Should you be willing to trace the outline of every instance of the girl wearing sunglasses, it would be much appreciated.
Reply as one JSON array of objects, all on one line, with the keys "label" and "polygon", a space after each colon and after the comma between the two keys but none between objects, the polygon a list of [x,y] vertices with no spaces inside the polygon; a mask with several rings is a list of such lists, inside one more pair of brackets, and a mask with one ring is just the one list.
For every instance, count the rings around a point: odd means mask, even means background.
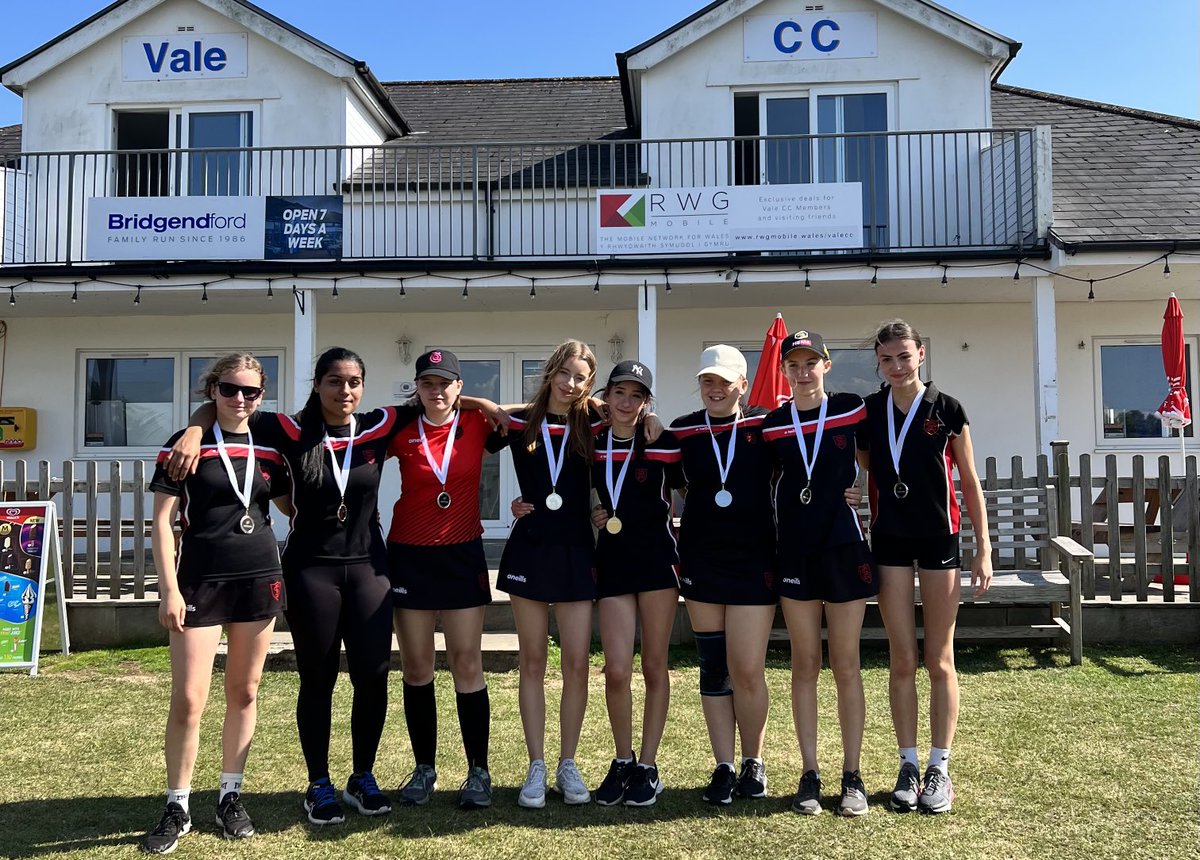
[{"label": "girl wearing sunglasses", "polygon": [[[171,702],[166,732],[167,804],[160,823],[141,843],[147,853],[168,854],[191,825],[189,798],[191,778],[197,754],[200,720],[208,695],[216,650],[224,626],[228,641],[228,657],[224,677],[226,708],[222,737],[222,770],[216,820],[226,838],[239,839],[254,835],[254,827],[241,801],[242,779],[256,720],[256,694],[275,619],[285,606],[280,560],[268,513],[268,502],[274,496],[286,512],[287,472],[279,451],[254,439],[248,421],[259,405],[266,380],[259,360],[243,352],[218,359],[200,379],[199,393],[213,402],[217,419],[201,438],[199,467],[180,481],[168,477],[165,464],[171,446],[185,431],[177,432],[160,452],[153,480],[153,552],[160,582],[159,620],[169,632],[172,678]],[[178,516],[182,533],[178,552],[173,529]]]}]

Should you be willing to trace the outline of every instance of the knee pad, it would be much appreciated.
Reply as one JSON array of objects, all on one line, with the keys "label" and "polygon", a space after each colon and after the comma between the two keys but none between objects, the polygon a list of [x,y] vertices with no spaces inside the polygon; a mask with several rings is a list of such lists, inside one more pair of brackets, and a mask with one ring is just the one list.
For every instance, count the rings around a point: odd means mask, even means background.
[{"label": "knee pad", "polygon": [[700,669],[700,692],[702,696],[722,697],[732,695],[726,652],[726,636],[724,630],[715,632],[695,633]]}]

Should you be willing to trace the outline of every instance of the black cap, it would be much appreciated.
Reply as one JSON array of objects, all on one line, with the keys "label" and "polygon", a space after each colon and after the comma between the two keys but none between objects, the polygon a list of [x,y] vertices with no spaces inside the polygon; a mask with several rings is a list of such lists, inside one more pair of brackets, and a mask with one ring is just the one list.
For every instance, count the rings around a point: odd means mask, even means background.
[{"label": "black cap", "polygon": [[646,389],[652,393],[653,387],[653,376],[649,367],[635,360],[625,360],[618,363],[611,372],[608,379],[608,385],[612,385],[618,382],[629,381],[641,383]]},{"label": "black cap", "polygon": [[781,360],[786,357],[789,353],[798,349],[807,349],[817,354],[826,360],[830,360],[830,353],[821,334],[804,330],[799,330],[785,337],[781,343],[780,354]]},{"label": "black cap", "polygon": [[433,375],[452,380],[461,379],[461,372],[458,359],[452,352],[442,349],[435,349],[424,353],[417,358],[415,366],[415,379],[427,375]]}]

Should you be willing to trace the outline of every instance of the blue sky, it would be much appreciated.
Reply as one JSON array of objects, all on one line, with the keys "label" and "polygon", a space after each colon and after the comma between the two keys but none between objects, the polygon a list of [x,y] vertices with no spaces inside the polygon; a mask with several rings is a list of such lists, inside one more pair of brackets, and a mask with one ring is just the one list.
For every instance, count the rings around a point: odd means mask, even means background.
[{"label": "blue sky", "polygon": [[[706,0],[605,0],[601,3],[561,0],[415,2],[407,0],[257,0],[262,7],[342,51],[367,62],[381,80],[411,80],[616,74],[614,53],[632,47],[702,7]],[[1200,5],[1194,0],[1149,0],[1139,3],[1111,0],[942,0],[944,6],[1024,45],[1001,79],[1005,83],[1200,119]],[[38,4],[4,0],[4,25],[0,30],[0,66],[17,59],[107,5],[106,0],[44,0]],[[0,89],[0,126],[20,122],[20,98]]]}]

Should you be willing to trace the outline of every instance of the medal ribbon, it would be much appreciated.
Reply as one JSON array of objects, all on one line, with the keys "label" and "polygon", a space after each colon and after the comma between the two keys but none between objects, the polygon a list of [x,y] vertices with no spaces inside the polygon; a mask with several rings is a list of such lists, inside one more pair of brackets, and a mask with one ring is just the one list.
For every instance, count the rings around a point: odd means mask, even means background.
[{"label": "medal ribbon", "polygon": [[721,485],[723,489],[734,460],[738,425],[740,421],[741,414],[740,408],[735,415],[730,431],[730,436],[727,444],[726,459],[723,463],[721,453],[713,430],[709,414],[705,410],[705,421],[717,462]]},{"label": "medal ribbon", "polygon": [[420,417],[418,424],[419,435],[421,440],[423,452],[427,462],[444,489],[447,481],[448,471],[452,456],[456,430],[459,420],[460,414],[459,410],[455,409],[453,415],[445,445],[440,468],[432,454],[424,428],[427,422],[424,416]]},{"label": "medal ribbon", "polygon": [[611,428],[608,434],[606,456],[606,486],[610,495],[613,515],[616,514],[619,499],[629,466],[633,458],[633,450],[634,444],[632,439],[627,456],[619,472],[615,485],[613,479],[613,434]]},{"label": "medal ribbon", "polygon": [[810,484],[817,459],[824,432],[829,402],[828,396],[823,396],[820,406],[811,459],[809,457],[805,444],[797,409],[793,400],[791,406],[791,417],[807,478]]},{"label": "medal ribbon", "polygon": [[552,487],[552,491],[555,489],[564,464],[570,429],[569,424],[563,424],[563,433],[561,446],[556,459],[549,430],[549,423],[544,417],[541,423],[541,433],[544,442]]},{"label": "medal ribbon", "polygon": [[904,441],[914,420],[925,391],[927,387],[922,383],[918,383],[918,390],[902,425],[899,435],[897,436],[895,426],[893,392],[889,389],[887,401],[887,408],[888,438],[891,456],[898,482],[900,479],[900,460]]},{"label": "medal ribbon", "polygon": [[226,449],[222,430],[218,422],[213,423],[213,432],[220,457],[224,465],[234,492],[242,506],[249,512],[251,500],[251,490],[256,460],[252,437],[247,428],[247,448],[245,477],[242,489],[239,491],[235,470]]},{"label": "medal ribbon", "polygon": [[350,467],[356,429],[355,417],[351,414],[349,423],[350,433],[342,463],[339,464],[333,448],[333,441],[326,431],[324,438],[324,445],[330,454],[333,474],[341,497],[341,503],[344,503],[346,489],[350,473]]}]

